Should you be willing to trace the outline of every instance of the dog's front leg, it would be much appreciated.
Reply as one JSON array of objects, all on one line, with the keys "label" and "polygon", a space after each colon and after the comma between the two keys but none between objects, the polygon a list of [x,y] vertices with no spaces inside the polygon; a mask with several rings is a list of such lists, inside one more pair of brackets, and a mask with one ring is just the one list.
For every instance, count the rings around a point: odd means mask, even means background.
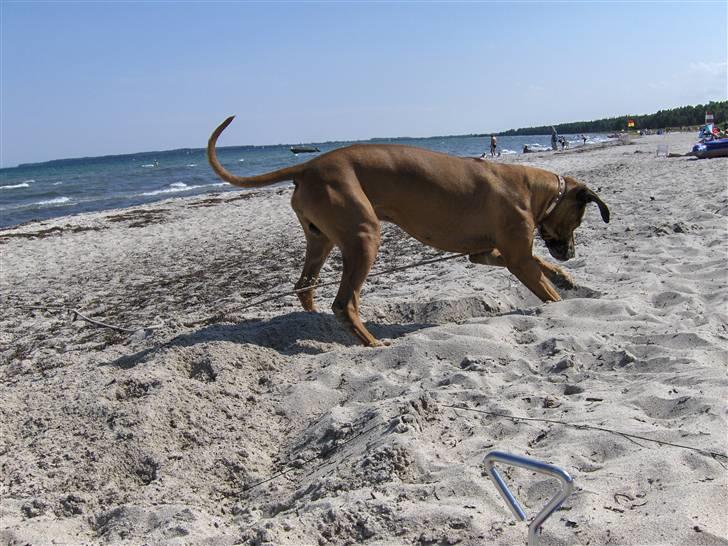
[{"label": "dog's front leg", "polygon": [[540,260],[533,256],[528,256],[517,260],[506,260],[507,268],[528,288],[538,297],[545,302],[556,302],[562,299],[544,272]]},{"label": "dog's front leg", "polygon": [[[574,288],[575,284],[571,276],[561,268],[555,265],[545,261],[536,256],[532,256],[538,263],[542,271],[551,282],[559,288],[570,289]],[[508,267],[505,261],[497,249],[469,255],[469,260],[473,263],[498,267]]]},{"label": "dog's front leg", "polygon": [[534,259],[537,260],[543,272],[554,285],[560,288],[567,289],[572,289],[576,286],[571,276],[564,270],[560,267],[545,261],[538,257],[534,256]]}]

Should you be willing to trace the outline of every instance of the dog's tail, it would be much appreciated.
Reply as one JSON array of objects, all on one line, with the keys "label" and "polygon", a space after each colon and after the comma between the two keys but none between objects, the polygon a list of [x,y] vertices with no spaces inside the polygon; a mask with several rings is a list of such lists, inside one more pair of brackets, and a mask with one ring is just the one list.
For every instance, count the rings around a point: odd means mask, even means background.
[{"label": "dog's tail", "polygon": [[219,177],[228,182],[236,186],[248,188],[258,187],[289,180],[293,180],[295,176],[302,172],[302,164],[255,176],[243,177],[234,175],[229,172],[222,166],[217,158],[215,147],[217,139],[227,126],[231,123],[235,116],[230,116],[215,129],[210,137],[207,148],[208,162]]}]

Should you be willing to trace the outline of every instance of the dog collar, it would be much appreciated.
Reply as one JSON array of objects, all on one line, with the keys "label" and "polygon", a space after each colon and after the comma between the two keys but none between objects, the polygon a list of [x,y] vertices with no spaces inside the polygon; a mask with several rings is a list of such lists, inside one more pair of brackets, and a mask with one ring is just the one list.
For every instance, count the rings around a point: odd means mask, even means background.
[{"label": "dog collar", "polygon": [[548,217],[554,210],[563,198],[565,194],[566,185],[563,177],[559,174],[558,179],[559,185],[558,192],[556,196],[551,202],[548,206],[542,218],[541,222],[545,221]]}]

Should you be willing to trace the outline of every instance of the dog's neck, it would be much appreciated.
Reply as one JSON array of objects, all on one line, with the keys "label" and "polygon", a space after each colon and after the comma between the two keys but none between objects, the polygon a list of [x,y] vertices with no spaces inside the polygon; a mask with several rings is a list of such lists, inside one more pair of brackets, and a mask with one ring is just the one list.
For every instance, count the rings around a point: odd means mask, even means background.
[{"label": "dog's neck", "polygon": [[558,175],[558,187],[556,195],[554,195],[548,203],[545,209],[537,223],[540,225],[542,223],[550,216],[564,197],[566,193],[566,183],[562,175]]}]

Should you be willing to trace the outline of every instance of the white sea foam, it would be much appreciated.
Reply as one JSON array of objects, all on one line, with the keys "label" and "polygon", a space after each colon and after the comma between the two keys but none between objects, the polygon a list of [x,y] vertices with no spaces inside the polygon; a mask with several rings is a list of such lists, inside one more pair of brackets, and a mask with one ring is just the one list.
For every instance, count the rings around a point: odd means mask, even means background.
[{"label": "white sea foam", "polygon": [[223,183],[219,183],[203,185],[197,185],[189,186],[186,184],[181,182],[177,182],[169,185],[169,187],[149,192],[145,192],[138,195],[145,196],[153,196],[168,193],[173,193],[189,191],[201,188],[219,186],[224,186],[228,184]]},{"label": "white sea foam", "polygon": [[69,197],[63,196],[61,197],[55,198],[48,200],[40,201],[33,204],[33,205],[38,206],[55,206],[70,202],[71,200]]},{"label": "white sea foam", "polygon": [[21,188],[25,188],[29,187],[29,183],[25,182],[22,183],[13,185],[1,186],[0,185],[0,190],[4,190]]},{"label": "white sea foam", "polygon": [[198,165],[196,164],[192,163],[194,164],[188,164],[185,166],[192,168],[192,167],[196,167]]}]

